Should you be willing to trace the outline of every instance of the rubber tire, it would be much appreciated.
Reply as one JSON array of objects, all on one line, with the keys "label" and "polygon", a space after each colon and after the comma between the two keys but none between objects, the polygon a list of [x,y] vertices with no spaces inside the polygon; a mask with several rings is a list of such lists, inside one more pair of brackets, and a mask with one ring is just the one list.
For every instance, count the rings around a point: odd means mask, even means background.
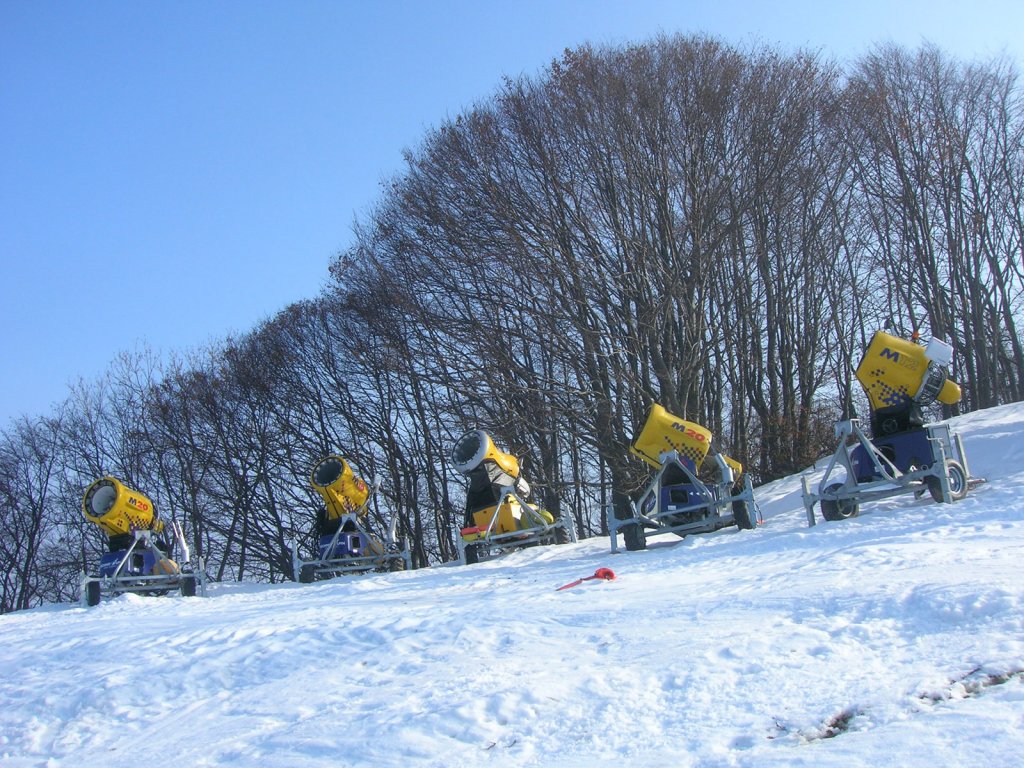
[{"label": "rubber tire", "polygon": [[182,597],[195,597],[197,593],[197,580],[195,576],[188,575],[182,578],[180,586],[180,590]]},{"label": "rubber tire", "polygon": [[625,545],[626,551],[641,551],[645,550],[647,546],[646,539],[646,532],[640,524],[633,523],[622,527],[618,530],[622,533]]},{"label": "rubber tire", "polygon": [[571,540],[567,529],[564,522],[562,525],[555,529],[554,533],[555,543],[557,545],[567,544]]},{"label": "rubber tire", "polygon": [[101,590],[99,582],[91,581],[86,583],[85,589],[86,603],[88,607],[94,607],[100,603],[101,599]]},{"label": "rubber tire", "polygon": [[737,526],[740,530],[752,530],[756,527],[756,523],[751,513],[749,504],[744,499],[737,499],[732,502],[732,510],[735,522]]},{"label": "rubber tire", "polygon": [[390,572],[401,572],[406,570],[406,564],[404,558],[392,558],[388,560],[387,571]]},{"label": "rubber tire", "polygon": [[[952,501],[959,501],[966,497],[968,490],[968,481],[967,474],[962,465],[954,460],[946,460],[946,471],[950,484],[950,494]],[[930,475],[926,480],[929,492],[935,502],[942,503],[942,491],[939,479]]]},{"label": "rubber tire", "polygon": [[468,565],[477,564],[479,561],[479,545],[475,544],[468,544],[465,549],[465,564]]},{"label": "rubber tire", "polygon": [[[855,517],[859,514],[859,506],[851,500],[838,500],[840,501],[822,499],[820,503],[823,518],[827,521],[838,521]],[[842,483],[834,483],[825,488],[825,492],[833,491],[843,487]]]},{"label": "rubber tire", "polygon": [[316,577],[315,569],[315,565],[311,564],[305,564],[300,567],[299,576],[299,583],[304,584],[309,584],[314,582]]}]

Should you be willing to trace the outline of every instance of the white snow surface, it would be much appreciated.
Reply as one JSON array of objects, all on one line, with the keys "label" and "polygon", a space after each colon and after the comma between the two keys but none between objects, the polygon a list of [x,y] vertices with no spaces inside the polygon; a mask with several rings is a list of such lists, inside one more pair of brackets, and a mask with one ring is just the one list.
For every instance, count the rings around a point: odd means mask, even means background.
[{"label": "white snow surface", "polygon": [[[952,423],[963,438],[972,474],[989,479],[957,504],[945,505],[907,495],[863,507],[859,518],[807,527],[798,475],[755,489],[765,523],[755,531],[727,530],[689,538],[653,537],[648,551],[610,554],[608,538],[529,549],[487,563],[330,580],[311,585],[212,584],[207,598],[121,596],[91,608],[61,604],[0,616],[0,765],[7,766],[476,766],[1019,766],[1024,758],[1024,403],[961,416]],[[601,567],[612,568],[618,578],[556,589]]]}]

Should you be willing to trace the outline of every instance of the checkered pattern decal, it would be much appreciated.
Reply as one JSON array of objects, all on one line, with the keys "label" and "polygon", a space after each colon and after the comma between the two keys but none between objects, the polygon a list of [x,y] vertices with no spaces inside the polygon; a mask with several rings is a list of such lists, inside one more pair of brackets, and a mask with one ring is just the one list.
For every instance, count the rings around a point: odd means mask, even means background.
[{"label": "checkered pattern decal", "polygon": [[874,380],[868,388],[868,395],[871,400],[889,406],[903,405],[912,399],[906,386],[902,385],[894,387],[880,380],[886,373],[885,368],[877,368],[868,373]]}]

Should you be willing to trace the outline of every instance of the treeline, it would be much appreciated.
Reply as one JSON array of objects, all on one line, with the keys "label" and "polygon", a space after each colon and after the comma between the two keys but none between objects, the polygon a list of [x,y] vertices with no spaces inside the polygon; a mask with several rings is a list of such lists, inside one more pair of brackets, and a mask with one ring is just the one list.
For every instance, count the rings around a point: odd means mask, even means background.
[{"label": "treeline", "polygon": [[0,611],[77,598],[79,571],[98,560],[103,536],[80,515],[81,493],[97,477],[111,473],[151,497],[164,514],[182,521],[211,578],[277,581],[290,577],[290,542],[309,547],[317,503],[306,479],[317,458],[340,451],[366,476],[382,478],[371,517],[380,528],[395,516],[417,567],[454,559],[464,484],[448,464],[448,450],[462,431],[482,426],[518,456],[541,504],[573,519],[581,537],[602,532],[606,505],[625,503],[647,474],[627,451],[651,401],[712,429],[721,449],[743,461],[759,483],[798,470],[834,447],[832,425],[837,418],[868,413],[852,372],[873,330],[941,336],[957,350],[952,377],[963,386],[966,411],[1024,398],[1024,356],[1018,324],[1024,321],[1024,108],[1014,66],[1000,60],[982,64],[954,61],[936,49],[880,48],[845,69],[817,55],[735,47],[705,37],[669,37],[626,48],[572,50],[536,76],[506,80],[491,98],[428,133],[356,228],[354,245],[332,263],[333,288],[316,299],[294,305],[246,335],[168,362],[143,353],[123,354],[101,380],[77,386],[57,413],[13,423],[0,437]]}]

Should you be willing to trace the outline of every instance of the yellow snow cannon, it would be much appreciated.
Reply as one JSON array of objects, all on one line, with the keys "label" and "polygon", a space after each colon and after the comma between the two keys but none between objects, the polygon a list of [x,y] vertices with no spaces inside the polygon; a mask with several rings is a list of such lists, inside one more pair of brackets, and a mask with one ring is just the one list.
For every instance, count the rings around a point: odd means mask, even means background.
[{"label": "yellow snow cannon", "polygon": [[370,496],[369,486],[362,478],[355,475],[349,464],[342,456],[330,455],[320,460],[313,469],[310,480],[312,486],[321,495],[325,502],[327,519],[337,519],[347,514],[363,516],[367,513],[367,502]]},{"label": "yellow snow cannon", "polygon": [[371,532],[368,523],[369,503],[377,488],[377,484],[372,488],[354,472],[349,463],[340,455],[332,454],[321,459],[314,467],[309,481],[325,502],[318,517],[316,554],[312,560],[299,559],[297,543],[293,542],[292,554],[294,578],[301,583],[311,583],[319,577],[328,578],[339,575],[364,573],[368,571],[396,571],[411,568],[410,553],[398,545],[396,534],[398,518],[393,518],[385,543]]},{"label": "yellow snow cannon", "polygon": [[[661,455],[670,452],[675,452],[681,457],[690,461],[694,470],[699,470],[710,450],[712,438],[712,433],[702,425],[676,417],[667,411],[661,405],[654,403],[651,408],[643,428],[630,447],[630,452],[656,469],[660,469],[662,465]],[[735,476],[739,477],[743,470],[742,464],[730,457],[720,454],[722,458],[732,469]]]},{"label": "yellow snow cannon", "polygon": [[[679,536],[709,532],[732,525],[742,529],[752,529],[757,525],[752,486],[748,477],[741,479],[743,468],[741,463],[718,452],[711,452],[712,433],[702,425],[677,417],[655,402],[651,408],[644,425],[630,447],[630,452],[658,471],[629,510],[613,510],[607,517],[612,552],[618,552],[618,532],[622,532],[626,549],[632,551],[645,549],[647,534],[672,533]],[[707,482],[698,477],[701,466],[710,457],[716,469],[715,480]]]},{"label": "yellow snow cannon", "polygon": [[805,475],[802,479],[804,504],[809,525],[815,525],[814,505],[819,502],[823,518],[831,522],[859,515],[859,504],[907,493],[930,493],[935,501],[949,503],[964,498],[970,486],[983,481],[970,476],[961,439],[946,423],[926,424],[922,408],[937,401],[950,406],[961,400],[961,388],[947,377],[954,350],[945,341],[935,338],[922,345],[916,332],[911,339],[903,339],[879,330],[873,336],[854,374],[865,389],[871,409],[871,438],[866,435],[856,418],[838,422],[835,429],[839,444],[816,490],[812,491]]},{"label": "yellow snow cannon", "polygon": [[[522,503],[515,497],[508,497],[499,510],[497,502],[503,488],[512,487],[522,499],[528,498],[531,491],[530,486],[520,474],[518,458],[497,448],[489,435],[484,430],[475,430],[464,435],[457,443],[452,453],[453,464],[456,470],[470,478],[470,487],[467,497],[467,523],[486,529],[497,510],[498,518],[493,527],[496,533],[505,533],[521,530],[524,526],[522,519]],[[553,522],[553,518],[546,511],[537,510],[547,523]]]},{"label": "yellow snow cannon", "polygon": [[[97,606],[103,594],[114,596],[129,592],[145,594],[165,594],[176,589],[185,597],[195,596],[198,589],[205,594],[201,562],[198,573],[194,572],[190,559],[189,548],[180,525],[173,521],[168,527],[159,518],[154,504],[147,496],[126,486],[116,478],[109,476],[94,481],[87,489],[83,497],[83,513],[88,520],[101,528],[108,538],[108,551],[102,555],[97,575],[83,575],[82,585],[85,602],[89,606]],[[173,559],[176,548],[182,555],[181,565]]]},{"label": "yellow snow cannon", "polygon": [[855,373],[865,390],[871,404],[873,433],[876,437],[922,426],[924,420],[919,409],[936,401],[950,406],[960,401],[961,388],[948,378],[948,367],[952,360],[952,348],[942,340],[933,338],[925,347],[914,340],[902,339],[879,330],[874,335]]},{"label": "yellow snow cannon", "polygon": [[134,530],[144,530],[160,533],[163,529],[163,523],[159,520],[154,504],[144,495],[126,486],[114,477],[107,476],[94,481],[87,489],[83,498],[83,511],[86,518],[101,528],[109,538],[131,534]]},{"label": "yellow snow cannon", "polygon": [[574,528],[561,519],[556,519],[549,511],[527,501],[531,491],[529,484],[521,475],[519,462],[516,457],[498,448],[486,431],[478,429],[465,433],[455,444],[450,457],[454,468],[470,480],[466,496],[465,517],[459,544],[463,562],[472,564],[501,552],[533,544],[565,543],[576,538]]}]

